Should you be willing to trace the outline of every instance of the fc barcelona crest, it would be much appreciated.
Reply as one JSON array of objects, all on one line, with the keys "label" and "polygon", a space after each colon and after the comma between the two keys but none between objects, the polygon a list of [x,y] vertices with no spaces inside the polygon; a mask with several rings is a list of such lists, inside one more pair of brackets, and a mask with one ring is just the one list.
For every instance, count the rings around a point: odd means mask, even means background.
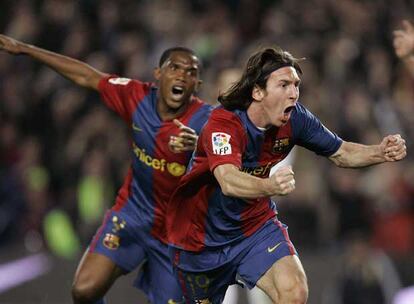
[{"label": "fc barcelona crest", "polygon": [[276,139],[273,146],[272,151],[274,153],[280,153],[287,152],[289,148],[290,144],[289,137],[284,138]]},{"label": "fc barcelona crest", "polygon": [[118,248],[120,244],[120,240],[119,236],[118,236],[111,234],[107,233],[103,241],[104,246],[108,248],[109,249],[114,250]]}]

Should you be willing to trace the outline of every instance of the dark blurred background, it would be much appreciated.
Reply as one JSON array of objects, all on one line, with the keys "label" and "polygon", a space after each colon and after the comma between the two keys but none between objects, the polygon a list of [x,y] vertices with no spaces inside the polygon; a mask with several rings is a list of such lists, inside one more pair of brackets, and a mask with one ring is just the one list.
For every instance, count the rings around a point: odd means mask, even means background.
[{"label": "dark blurred background", "polygon": [[[385,135],[399,133],[407,140],[408,156],[404,161],[358,170],[338,169],[330,162],[300,148],[296,149],[293,159],[297,188],[293,194],[279,201],[280,219],[289,225],[290,235],[300,254],[309,278],[311,303],[336,304],[403,303],[396,292],[414,285],[414,159],[412,155],[414,134],[414,81],[395,55],[392,46],[392,31],[399,27],[402,19],[414,19],[414,1],[405,0],[311,0],[307,1],[235,0],[220,1],[194,0],[149,1],[129,0],[108,1],[90,0],[2,0],[0,4],[0,32],[26,42],[82,60],[102,71],[147,81],[153,80],[152,71],[165,48],[177,45],[189,46],[202,58],[204,86],[198,95],[214,105],[218,93],[235,80],[247,57],[261,46],[279,45],[297,57],[304,57],[300,100],[330,128],[346,140],[377,145]],[[0,53],[0,303],[70,303],[70,284],[81,254],[101,221],[105,209],[111,206],[129,163],[129,135],[123,121],[100,103],[98,94],[79,88],[31,58]],[[109,303],[146,303],[141,294],[130,286],[133,279],[131,275],[119,281],[109,295]],[[243,289],[234,303],[248,303]],[[262,303],[253,299],[249,303]]]}]

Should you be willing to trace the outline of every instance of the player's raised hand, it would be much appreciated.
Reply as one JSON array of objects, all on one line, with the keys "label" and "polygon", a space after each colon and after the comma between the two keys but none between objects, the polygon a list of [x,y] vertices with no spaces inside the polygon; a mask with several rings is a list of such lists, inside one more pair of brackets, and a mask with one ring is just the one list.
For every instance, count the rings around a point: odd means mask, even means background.
[{"label": "player's raised hand", "polygon": [[414,55],[414,28],[413,24],[406,20],[402,21],[402,29],[396,30],[393,33],[394,36],[393,43],[396,55],[401,59],[405,58],[410,55]]},{"label": "player's raised hand", "polygon": [[286,195],[292,192],[295,188],[295,184],[294,173],[291,166],[284,166],[277,170],[273,175],[269,177],[269,179],[273,188],[272,192],[276,194],[277,195]]},{"label": "player's raised hand", "polygon": [[168,144],[171,151],[175,152],[173,153],[178,153],[188,151],[192,151],[195,149],[198,137],[195,131],[189,127],[182,124],[179,120],[175,119],[173,121],[176,126],[180,129],[180,133],[176,136],[171,136]]},{"label": "player's raised hand", "polygon": [[383,154],[386,161],[391,162],[398,161],[404,158],[407,154],[406,148],[405,141],[401,136],[400,134],[395,134],[397,135],[389,135],[385,137],[384,138],[380,144],[381,150]]},{"label": "player's raised hand", "polygon": [[14,39],[4,35],[0,35],[0,50],[2,50],[6,51],[11,54],[20,54],[21,52],[21,48],[23,44],[23,43],[18,41]]}]

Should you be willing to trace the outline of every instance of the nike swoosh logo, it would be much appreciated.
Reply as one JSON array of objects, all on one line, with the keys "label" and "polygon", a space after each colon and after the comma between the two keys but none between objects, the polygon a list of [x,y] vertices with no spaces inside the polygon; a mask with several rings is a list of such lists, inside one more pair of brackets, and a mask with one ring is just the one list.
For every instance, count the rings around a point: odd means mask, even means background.
[{"label": "nike swoosh logo", "polygon": [[279,242],[279,243],[272,247],[268,247],[267,249],[268,253],[271,253],[277,249],[282,243],[283,242]]},{"label": "nike swoosh logo", "polygon": [[135,131],[140,132],[143,130],[137,126],[133,123],[132,125],[132,129]]}]

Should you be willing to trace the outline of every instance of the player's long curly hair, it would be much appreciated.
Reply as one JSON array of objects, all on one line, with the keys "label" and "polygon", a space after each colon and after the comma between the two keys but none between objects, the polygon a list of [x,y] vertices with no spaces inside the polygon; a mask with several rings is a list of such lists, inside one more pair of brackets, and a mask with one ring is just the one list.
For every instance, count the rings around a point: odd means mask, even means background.
[{"label": "player's long curly hair", "polygon": [[288,52],[283,50],[279,47],[274,47],[272,48],[266,48],[253,54],[248,60],[240,80],[233,85],[229,90],[219,96],[218,100],[226,109],[231,110],[239,109],[240,110],[246,110],[252,102],[252,92],[255,85],[265,89],[267,80],[272,72],[284,66],[293,66],[299,74],[303,74],[298,62],[304,60],[304,58],[298,59],[294,57]]}]

